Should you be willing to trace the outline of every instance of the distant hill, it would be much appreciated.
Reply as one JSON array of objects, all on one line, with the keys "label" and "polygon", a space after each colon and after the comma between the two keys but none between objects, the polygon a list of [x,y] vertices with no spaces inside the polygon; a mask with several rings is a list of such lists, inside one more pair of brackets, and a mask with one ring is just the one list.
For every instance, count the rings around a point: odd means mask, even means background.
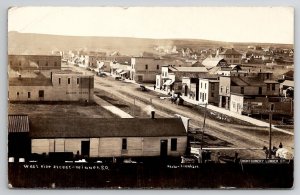
[{"label": "distant hill", "polygon": [[[253,45],[253,43],[234,43],[196,39],[153,39],[139,38],[117,37],[96,37],[74,36],[52,35],[28,33],[21,33],[13,31],[8,33],[8,53],[12,54],[15,53],[47,53],[53,50],[65,51],[72,50],[101,51],[109,52],[118,51],[122,54],[129,55],[138,55],[143,52],[154,52],[154,48],[158,46],[175,46],[179,49],[188,47],[192,49],[209,48],[214,48],[222,46],[225,47],[236,47],[234,46],[244,47],[248,45]],[[273,45],[271,44],[258,44],[261,45]],[[290,44],[288,47],[292,47]]]}]

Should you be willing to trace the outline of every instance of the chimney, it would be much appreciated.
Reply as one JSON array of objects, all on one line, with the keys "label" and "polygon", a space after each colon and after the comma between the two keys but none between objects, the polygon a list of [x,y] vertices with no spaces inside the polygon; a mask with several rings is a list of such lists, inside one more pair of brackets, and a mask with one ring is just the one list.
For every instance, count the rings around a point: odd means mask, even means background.
[{"label": "chimney", "polygon": [[151,118],[154,119],[155,117],[155,111],[151,111]]}]

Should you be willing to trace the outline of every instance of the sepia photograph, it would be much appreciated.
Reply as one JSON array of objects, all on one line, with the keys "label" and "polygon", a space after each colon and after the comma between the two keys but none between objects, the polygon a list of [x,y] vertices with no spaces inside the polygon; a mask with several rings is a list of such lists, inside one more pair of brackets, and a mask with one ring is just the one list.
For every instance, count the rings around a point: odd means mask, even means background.
[{"label": "sepia photograph", "polygon": [[13,189],[27,188],[66,189],[246,189],[293,189],[294,183],[294,7],[96,7],[22,6],[8,8],[7,83],[8,120],[7,139],[8,188]]}]

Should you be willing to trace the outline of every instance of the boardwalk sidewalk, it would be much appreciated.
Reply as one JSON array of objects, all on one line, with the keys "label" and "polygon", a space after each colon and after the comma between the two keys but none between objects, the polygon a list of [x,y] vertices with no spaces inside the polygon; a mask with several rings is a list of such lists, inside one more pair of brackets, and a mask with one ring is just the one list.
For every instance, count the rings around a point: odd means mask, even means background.
[{"label": "boardwalk sidewalk", "polygon": [[[269,127],[269,123],[256,119],[243,115],[241,115],[237,113],[232,112],[223,108],[222,108],[208,104],[207,107],[207,109],[225,115],[241,120],[252,124],[257,126],[264,127]],[[181,96],[183,100],[191,104],[203,107],[205,107],[205,105],[203,104],[201,104],[197,101],[189,98],[185,96]],[[291,135],[294,135],[294,133],[283,129],[278,128],[273,125],[272,124],[272,129],[273,129],[280,132]],[[166,95],[168,94],[168,92],[158,89],[153,90],[155,89],[151,86],[146,86],[147,89],[150,90]]]},{"label": "boardwalk sidewalk", "polygon": [[99,97],[95,95],[94,96],[94,100],[97,104],[101,106],[105,109],[122,118],[135,118],[122,110],[113,105]]}]

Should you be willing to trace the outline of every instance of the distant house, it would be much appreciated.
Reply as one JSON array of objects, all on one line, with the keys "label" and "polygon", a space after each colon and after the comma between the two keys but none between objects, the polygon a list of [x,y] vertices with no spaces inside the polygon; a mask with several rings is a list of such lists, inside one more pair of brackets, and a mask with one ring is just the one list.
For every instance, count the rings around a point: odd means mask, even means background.
[{"label": "distant house", "polygon": [[18,78],[9,78],[9,101],[93,101],[94,79],[93,75],[84,75],[81,73],[69,71],[58,71],[52,73],[50,78],[41,75],[35,78],[23,78],[21,74]]},{"label": "distant house", "polygon": [[242,69],[240,65],[230,65],[228,66],[217,66],[210,69],[209,72],[210,75],[216,75],[229,76],[234,74],[239,75],[243,75],[247,73],[244,71],[242,71]]},{"label": "distant house", "polygon": [[184,155],[187,147],[187,133],[184,124],[180,118],[136,118],[132,119],[118,118],[51,118],[33,117],[29,119],[31,146],[31,152],[38,154],[46,154],[60,152],[70,152],[74,155],[78,153],[84,157],[98,158],[101,157],[139,157],[172,156],[179,156]]},{"label": "distant house", "polygon": [[227,49],[224,51],[220,53],[219,52],[219,57],[224,59],[228,64],[241,64],[241,62],[242,54],[237,51],[233,48],[231,49]]},{"label": "distant house", "polygon": [[8,58],[9,65],[11,69],[18,71],[19,70],[40,70],[40,71],[44,70],[61,69],[61,64],[62,56],[60,55],[9,55]]}]

